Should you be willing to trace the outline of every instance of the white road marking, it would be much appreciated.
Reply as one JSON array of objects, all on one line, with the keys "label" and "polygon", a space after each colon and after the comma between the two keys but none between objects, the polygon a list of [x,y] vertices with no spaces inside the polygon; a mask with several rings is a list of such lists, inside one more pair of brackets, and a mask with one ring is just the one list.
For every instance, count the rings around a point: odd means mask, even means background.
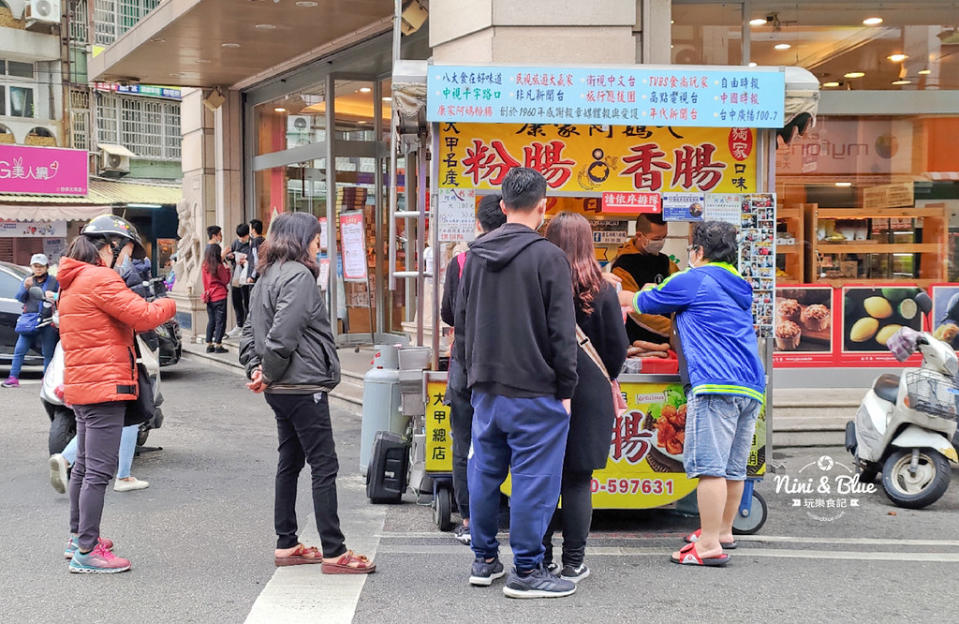
[{"label": "white road marking", "polygon": [[[959,540],[897,539],[871,538],[813,537],[753,535],[741,535],[736,537],[737,541],[750,542],[826,544],[869,545],[936,546],[943,547],[959,547]],[[595,539],[634,540],[646,541],[651,540],[668,540],[681,538],[689,532],[667,533],[658,535],[623,533],[616,532],[608,534],[598,532],[591,535]],[[451,542],[455,541],[451,533],[425,532],[382,532],[377,538],[396,539],[430,539]],[[508,541],[508,533],[500,532],[497,537],[502,543]]]},{"label": "white road marking", "polygon": [[[863,561],[872,560],[953,563],[959,563],[959,553],[931,553],[806,550],[755,548],[751,547],[730,552],[731,557],[740,559],[750,557],[812,559],[824,560],[829,559]],[[461,545],[429,545],[425,544],[413,545],[395,545],[381,544],[379,550],[380,554],[427,555],[463,555],[464,561],[472,559],[472,553]],[[643,557],[666,557],[669,553],[667,548],[607,547],[587,547],[586,556]],[[507,544],[501,544],[501,556],[504,560],[512,554]]]},{"label": "white road marking", "polygon": [[[255,602],[246,620],[246,624],[313,624],[320,621],[326,624],[348,624],[352,621],[367,575],[323,575],[319,564],[278,568]],[[385,520],[386,505],[366,505],[350,511],[348,515],[340,513],[341,526],[347,539],[347,547],[373,559],[377,551]],[[313,513],[301,523],[301,543],[320,546]],[[364,490],[365,486],[361,476],[337,479],[340,498],[349,490]],[[354,492],[353,496],[365,495],[365,491]]]}]

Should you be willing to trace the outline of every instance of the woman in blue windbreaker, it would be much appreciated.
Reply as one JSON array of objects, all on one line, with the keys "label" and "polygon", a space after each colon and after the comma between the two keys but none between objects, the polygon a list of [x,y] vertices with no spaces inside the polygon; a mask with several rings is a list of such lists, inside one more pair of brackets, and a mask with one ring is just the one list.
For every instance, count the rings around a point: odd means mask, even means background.
[{"label": "woman in blue windbreaker", "polygon": [[702,528],[685,539],[689,543],[671,557],[673,562],[685,565],[723,566],[730,558],[722,550],[733,548],[732,523],[742,495],[747,463],[756,421],[764,402],[765,374],[759,355],[752,315],[752,288],[736,269],[738,248],[736,227],[728,223],[709,220],[696,226],[689,250],[689,269],[673,275],[657,286],[649,285],[638,293],[621,292],[621,304],[633,306],[638,313],[665,314],[677,313],[675,323],[685,361],[690,386],[685,435],[684,465],[688,478],[699,478],[697,491]]}]

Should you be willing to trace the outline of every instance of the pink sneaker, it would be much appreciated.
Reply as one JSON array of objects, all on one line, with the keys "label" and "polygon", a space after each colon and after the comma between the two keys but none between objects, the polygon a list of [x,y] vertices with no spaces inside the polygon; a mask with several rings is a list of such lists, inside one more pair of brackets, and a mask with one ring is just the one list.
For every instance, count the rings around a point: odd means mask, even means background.
[{"label": "pink sneaker", "polygon": [[[65,548],[64,555],[65,559],[71,559],[78,549],[78,544],[77,537],[71,535]],[[108,550],[112,550],[115,544],[108,538],[103,538],[98,538],[98,543]]]},{"label": "pink sneaker", "polygon": [[107,574],[124,572],[131,569],[131,564],[129,560],[114,555],[111,551],[106,549],[102,543],[98,543],[96,547],[90,552],[85,554],[78,550],[74,555],[69,565],[69,573],[92,573]]},{"label": "pink sneaker", "polygon": [[4,381],[0,385],[5,388],[19,388],[19,382],[17,377],[10,376]]}]

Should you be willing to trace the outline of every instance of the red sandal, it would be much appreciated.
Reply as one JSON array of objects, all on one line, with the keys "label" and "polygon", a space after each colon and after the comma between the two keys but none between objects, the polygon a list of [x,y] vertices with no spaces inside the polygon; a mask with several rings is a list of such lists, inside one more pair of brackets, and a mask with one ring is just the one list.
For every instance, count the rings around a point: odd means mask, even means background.
[{"label": "red sandal", "polygon": [[725,554],[715,557],[702,558],[697,551],[695,543],[685,545],[679,552],[681,557],[671,557],[671,562],[683,565],[714,567],[723,567],[729,562],[730,556]]},{"label": "red sandal", "polygon": [[368,574],[374,572],[377,567],[366,556],[354,554],[352,550],[348,550],[333,563],[327,562],[323,562],[321,571],[325,574]]},{"label": "red sandal", "polygon": [[[697,529],[697,530],[685,537],[684,536],[684,541],[688,544],[696,543],[700,540],[702,529]],[[728,550],[737,549],[738,544],[735,540],[731,542],[719,542],[723,549]]]},{"label": "red sandal", "polygon": [[275,565],[279,567],[308,564],[313,564],[322,563],[322,555],[316,547],[307,547],[302,544],[298,544],[296,548],[290,555],[284,556],[275,556]]}]

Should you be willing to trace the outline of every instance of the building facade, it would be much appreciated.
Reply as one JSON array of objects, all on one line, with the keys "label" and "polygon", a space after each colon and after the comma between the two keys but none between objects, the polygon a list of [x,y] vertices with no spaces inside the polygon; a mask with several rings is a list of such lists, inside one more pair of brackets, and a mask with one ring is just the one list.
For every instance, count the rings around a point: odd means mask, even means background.
[{"label": "building facade", "polygon": [[[801,66],[816,75],[822,90],[817,124],[777,152],[778,242],[776,257],[780,300],[826,308],[828,318],[796,345],[784,343],[775,360],[785,383],[830,385],[830,370],[844,368],[843,384],[858,384],[874,374],[885,347],[876,340],[851,341],[851,327],[866,298],[879,295],[898,307],[902,285],[932,290],[938,306],[933,325],[948,324],[947,303],[959,289],[954,260],[959,232],[959,197],[954,145],[959,133],[959,40],[952,1],[926,0],[874,3],[852,0],[842,2],[611,0],[594,2],[489,0],[463,2],[417,0],[399,3],[405,30],[399,57],[444,63],[629,65],[633,64]],[[389,160],[396,147],[398,208],[415,198],[415,169],[388,130],[391,114],[393,1],[254,2],[235,12],[225,0],[169,0],[90,61],[94,80],[167,83],[195,89],[183,98],[184,205],[179,210],[188,235],[180,311],[199,319],[197,261],[205,225],[217,222],[228,231],[238,222],[301,209],[322,216],[353,210],[364,211],[370,284],[349,283],[332,289],[343,334],[401,334],[418,311],[415,288],[408,279],[389,289]],[[393,260],[399,272],[428,258],[409,258],[416,232],[407,221],[395,233],[405,244]],[[687,230],[674,226],[667,250],[682,259]],[[882,322],[918,323],[898,312]],[[217,20],[216,32],[203,26]]]}]

